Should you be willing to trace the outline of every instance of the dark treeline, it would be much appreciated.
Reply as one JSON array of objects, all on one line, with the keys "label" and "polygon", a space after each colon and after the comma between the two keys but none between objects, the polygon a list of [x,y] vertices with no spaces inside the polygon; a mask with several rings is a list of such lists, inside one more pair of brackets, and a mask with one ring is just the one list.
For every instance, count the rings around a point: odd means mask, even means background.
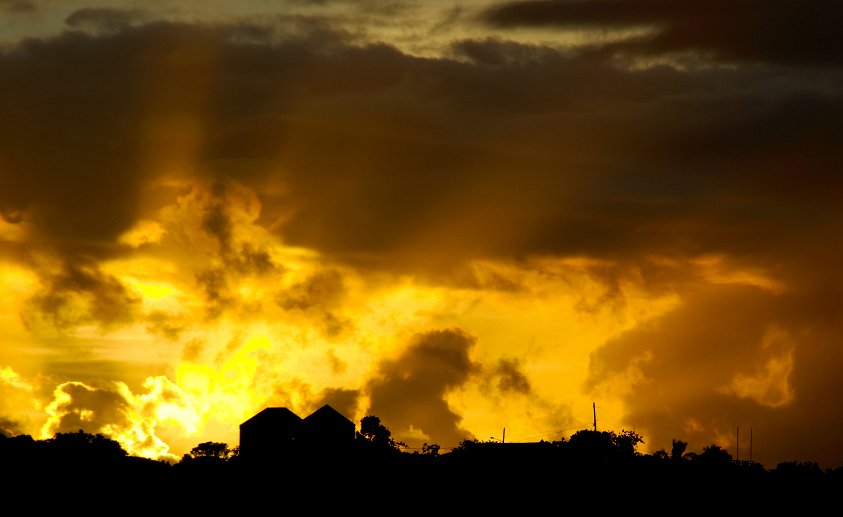
[{"label": "dark treeline", "polygon": [[[456,510],[469,511],[515,512],[519,515],[545,515],[549,504],[553,513],[572,513],[574,508],[598,510],[641,510],[662,514],[775,510],[838,507],[843,490],[843,467],[824,469],[814,462],[786,462],[769,469],[756,462],[737,461],[725,450],[713,444],[698,451],[688,451],[686,443],[674,440],[670,447],[648,455],[637,451],[642,439],[637,433],[583,430],[556,442],[508,443],[468,440],[446,453],[435,443],[410,452],[372,415],[349,447],[312,446],[288,450],[281,456],[258,455],[248,459],[224,442],[201,442],[176,463],[131,456],[117,442],[101,434],[59,433],[50,439],[36,440],[27,435],[0,438],[0,468],[3,472],[2,493],[8,499],[19,497],[45,505],[69,505],[90,514],[127,508],[152,510],[158,508],[236,512],[277,507],[271,514],[291,513],[298,504],[312,505],[313,510],[341,510],[379,515]],[[43,498],[30,499],[32,493],[43,493]]]}]

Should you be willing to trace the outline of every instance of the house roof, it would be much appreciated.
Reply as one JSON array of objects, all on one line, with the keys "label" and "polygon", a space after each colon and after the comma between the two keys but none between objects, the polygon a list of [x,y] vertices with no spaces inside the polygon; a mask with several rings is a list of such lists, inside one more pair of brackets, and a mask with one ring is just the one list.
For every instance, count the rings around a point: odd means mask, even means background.
[{"label": "house roof", "polygon": [[267,407],[239,425],[240,427],[249,426],[256,424],[278,424],[287,425],[300,423],[302,419],[286,407]]},{"label": "house roof", "polygon": [[312,423],[319,425],[323,425],[327,424],[332,425],[337,425],[354,426],[354,423],[329,405],[327,403],[309,415],[304,420],[305,422]]}]

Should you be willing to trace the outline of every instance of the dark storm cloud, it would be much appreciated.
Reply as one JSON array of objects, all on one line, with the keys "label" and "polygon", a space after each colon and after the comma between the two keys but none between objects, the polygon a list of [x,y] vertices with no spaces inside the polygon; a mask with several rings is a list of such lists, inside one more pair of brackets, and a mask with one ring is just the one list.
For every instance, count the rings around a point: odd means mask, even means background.
[{"label": "dark storm cloud", "polygon": [[521,371],[520,362],[518,359],[513,359],[501,358],[495,366],[492,372],[492,376],[497,380],[496,385],[499,390],[504,393],[512,392],[520,394],[529,394],[532,390],[528,379],[525,374]]},{"label": "dark storm cloud", "polygon": [[[665,448],[692,416],[710,433],[715,420],[730,430],[747,417],[760,437],[764,426],[795,430],[776,439],[775,448],[796,454],[797,441],[811,460],[832,449],[843,417],[829,393],[840,393],[841,240],[843,73],[840,69],[840,2],[763,2],[743,2],[530,2],[505,5],[487,13],[487,20],[502,26],[545,20],[580,27],[655,26],[655,33],[572,53],[500,39],[455,40],[450,58],[415,58],[385,44],[353,45],[324,18],[282,18],[259,25],[115,24],[93,35],[74,30],[53,39],[26,39],[0,55],[0,215],[26,229],[24,246],[54,257],[58,270],[39,269],[41,290],[29,302],[31,322],[119,324],[131,319],[137,300],[98,264],[128,251],[118,237],[168,201],[149,194],[167,173],[218,186],[200,207],[202,232],[219,246],[209,253],[223,266],[198,265],[195,277],[214,315],[229,306],[234,276],[278,271],[266,249],[239,241],[231,179],[260,197],[260,217],[250,223],[274,230],[285,244],[312,249],[327,259],[408,272],[448,272],[475,258],[583,257],[618,265],[594,270],[605,290],[577,306],[583,314],[623,303],[623,274],[631,275],[648,294],[679,293],[680,307],[649,327],[622,336],[594,356],[591,388],[599,389],[601,378],[643,372],[628,401],[630,422],[657,434],[647,442]],[[373,412],[396,433],[415,426],[446,447],[468,436],[443,397],[465,383],[475,368],[468,355],[475,340],[458,330],[422,333],[367,386]],[[346,288],[328,271],[295,286],[277,301],[289,310],[324,310],[327,327]],[[694,50],[738,66],[684,69],[668,66],[624,69],[599,52],[641,55]],[[706,253],[727,257],[720,288],[705,290],[714,281],[680,265]],[[794,361],[788,391],[751,366],[787,360],[791,341]],[[752,270],[782,286],[784,295],[740,285],[729,273]],[[72,16],[68,24],[121,20],[120,12],[90,11]],[[503,386],[517,392],[526,387],[519,368],[503,368]],[[520,283],[491,276],[483,287],[519,291]],[[656,401],[676,393],[671,414]],[[772,328],[786,336],[762,346]],[[162,334],[179,332],[152,318]],[[186,348],[185,358],[197,356],[200,345]],[[807,425],[821,414],[824,426]]]},{"label": "dark storm cloud", "polygon": [[174,341],[178,339],[180,335],[185,329],[185,325],[178,315],[174,315],[160,311],[151,311],[145,318],[146,327],[148,331],[152,333]]},{"label": "dark storm cloud", "polygon": [[346,417],[351,419],[356,413],[359,402],[359,398],[360,394],[358,390],[331,388],[321,392],[317,403],[313,405],[313,410],[316,410],[327,404]]},{"label": "dark storm cloud", "polygon": [[198,196],[196,208],[201,214],[200,230],[213,238],[216,242],[216,249],[212,252],[222,264],[201,269],[195,273],[195,280],[202,290],[208,303],[208,315],[213,318],[218,316],[235,301],[235,297],[229,291],[229,286],[241,277],[284,272],[284,267],[273,260],[268,250],[261,245],[245,242],[235,236],[235,219],[251,216],[249,212],[256,208],[249,205],[250,199],[239,198],[237,193],[243,193],[242,187],[236,188],[218,180],[210,186],[208,197]]},{"label": "dark storm cloud", "polygon": [[97,32],[114,32],[125,29],[134,24],[141,24],[147,16],[144,11],[134,9],[130,10],[103,8],[83,8],[72,13],[64,20],[67,26],[75,29],[86,30]]},{"label": "dark storm cloud", "polygon": [[528,45],[512,41],[506,41],[494,38],[488,38],[484,40],[461,40],[452,44],[452,51],[458,56],[465,57],[477,64],[491,66],[521,65],[532,62],[540,62],[549,59],[556,59],[560,56],[556,50],[542,46]]},{"label": "dark storm cloud", "polygon": [[[542,253],[622,255],[656,249],[687,254],[749,246],[764,247],[795,229],[798,218],[828,213],[842,187],[833,167],[839,157],[841,74],[836,72],[739,69],[684,71],[664,67],[633,71],[540,47],[492,39],[457,42],[453,51],[472,62],[414,58],[385,45],[347,46],[339,36],[317,40],[300,31],[286,40],[266,27],[151,24],[100,37],[70,34],[51,40],[26,42],[0,58],[0,103],[3,107],[0,200],[3,212],[32,219],[37,234],[66,252],[105,256],[116,252],[109,244],[138,217],[140,188],[156,173],[142,168],[150,148],[138,134],[139,122],[188,116],[201,122],[194,172],[215,179],[233,178],[259,193],[263,206],[261,222],[285,221],[277,228],[287,243],[313,248],[341,259],[398,267],[450,268],[464,258]],[[207,211],[205,228],[230,248],[230,217],[222,198]],[[201,66],[192,59],[214,64],[202,92],[180,88]],[[152,91],[163,99],[207,97],[209,109],[194,103],[141,102]],[[268,266],[261,250],[239,250],[244,268]],[[173,143],[155,140],[151,150],[168,150]],[[314,22],[313,30],[322,35],[326,27]]]},{"label": "dark storm cloud", "polygon": [[115,391],[88,386],[77,382],[63,383],[58,389],[66,396],[56,403],[53,411],[58,418],[52,423],[50,429],[50,433],[59,433],[76,432],[80,430],[90,433],[99,433],[104,428],[129,426],[131,422],[129,416],[131,408],[123,396]]},{"label": "dark storm cloud", "polygon": [[631,38],[608,46],[611,51],[651,54],[691,51],[713,54],[715,58],[730,61],[753,61],[810,65],[843,63],[843,43],[839,37],[843,24],[843,6],[837,0],[822,0],[807,2],[794,2],[786,0],[717,0],[705,2],[689,2],[666,0],[551,0],[504,3],[489,9],[483,16],[485,22],[498,27],[529,27],[552,26],[575,28],[620,28],[653,27],[654,34]]},{"label": "dark storm cloud", "polygon": [[201,289],[205,297],[206,303],[206,313],[209,319],[214,319],[220,316],[226,307],[230,306],[233,301],[233,299],[228,291],[229,282],[227,272],[222,268],[210,268],[196,273],[195,278],[196,282]]},{"label": "dark storm cloud", "polygon": [[306,310],[316,306],[331,308],[336,306],[341,300],[345,293],[345,288],[341,274],[335,270],[319,270],[302,282],[295,284],[277,296],[277,303],[286,310],[295,309]]},{"label": "dark storm cloud", "polygon": [[232,211],[235,207],[242,210],[249,207],[236,206],[236,192],[231,192],[231,187],[217,180],[210,188],[210,199],[203,208],[204,213],[201,225],[202,229],[217,240],[219,247],[219,252],[227,267],[244,274],[254,273],[261,274],[273,271],[277,268],[266,249],[256,249],[254,245],[247,242],[239,245],[233,239],[233,232]]},{"label": "dark storm cloud", "polygon": [[[309,50],[302,39],[278,47],[230,43],[234,39],[275,38],[274,32],[256,27],[236,26],[214,29],[185,25],[154,24],[98,36],[73,31],[52,39],[26,39],[0,53],[0,149],[0,210],[4,217],[31,221],[39,242],[46,242],[63,255],[113,256],[116,238],[131,226],[140,213],[139,197],[146,182],[166,171],[149,169],[150,153],[178,153],[180,133],[160,131],[149,135],[146,128],[166,127],[171,120],[206,119],[202,106],[192,99],[208,97],[209,92],[183,86],[195,84],[216,48],[225,69],[220,75],[225,95],[219,111],[230,116],[217,121],[210,120],[209,135],[251,120],[255,113],[265,112],[284,92],[297,67],[307,63]],[[225,162],[204,164],[197,172],[213,175],[226,166]],[[259,167],[241,167],[243,176],[253,176]],[[337,40],[326,37],[323,46]]]},{"label": "dark storm cloud", "polygon": [[35,12],[37,9],[35,3],[28,0],[0,0],[0,11],[4,11],[11,14],[28,13]]},{"label": "dark storm cloud", "polygon": [[131,323],[140,307],[140,299],[126,288],[118,279],[101,271],[94,265],[81,266],[66,265],[57,273],[44,275],[45,286],[29,300],[21,316],[25,324],[32,330],[36,330],[44,322],[57,329],[65,329],[79,325],[93,323],[104,329],[108,329]]},{"label": "dark storm cloud", "polygon": [[[841,292],[839,283],[822,299],[816,298],[816,287],[779,295],[753,287],[734,285],[709,286],[686,291],[683,306],[659,319],[612,340],[592,355],[588,389],[598,388],[618,375],[625,376],[630,368],[643,374],[624,398],[628,407],[627,423],[646,434],[654,448],[669,448],[672,438],[689,442],[689,450],[700,453],[703,447],[724,439],[730,440],[728,450],[735,455],[735,427],[747,433],[752,427],[756,436],[754,459],[771,468],[781,461],[818,461],[824,467],[840,466],[839,435],[836,422],[843,421],[843,410],[826,395],[843,390],[838,373]],[[813,415],[822,415],[824,425],[806,425]],[[748,447],[744,433],[740,446],[745,460]]]},{"label": "dark storm cloud", "polygon": [[216,237],[218,241],[223,254],[230,252],[231,226],[230,220],[225,211],[225,205],[221,203],[216,203],[209,207],[205,217],[202,222],[202,228],[212,235]]},{"label": "dark storm cloud", "polygon": [[81,253],[102,256],[111,252],[105,244],[112,241],[131,224],[135,215],[135,200],[140,184],[129,147],[133,109],[130,100],[134,78],[128,62],[122,59],[117,49],[80,35],[68,35],[58,40],[50,41],[30,40],[0,55],[0,109],[4,114],[0,124],[0,201],[3,213],[18,214],[32,222],[39,236],[63,253]]},{"label": "dark storm cloud", "polygon": [[335,337],[351,326],[351,322],[339,314],[338,310],[346,295],[346,288],[342,276],[339,271],[332,269],[322,269],[314,273],[304,280],[293,285],[278,293],[275,298],[277,305],[288,311],[299,311],[314,316],[320,323],[320,327],[327,337]]},{"label": "dark storm cloud", "polygon": [[[445,399],[446,393],[463,385],[479,367],[470,357],[470,352],[475,344],[475,339],[459,329],[447,329],[430,331],[416,335],[404,353],[396,359],[383,361],[379,366],[377,376],[365,386],[370,396],[370,406],[366,413],[376,415],[394,434],[407,431],[411,427],[420,430],[430,437],[429,443],[437,443],[445,447],[457,444],[463,440],[470,438],[469,434],[459,426],[460,417],[450,409]],[[404,441],[410,446],[421,445]]]},{"label": "dark storm cloud", "polygon": [[[483,57],[487,62],[516,64],[491,68],[407,60],[407,77],[425,76],[425,83],[408,83],[411,102],[389,105],[389,119],[374,95],[357,98],[356,106],[336,106],[333,125],[300,128],[295,139],[309,148],[318,137],[340,152],[310,162],[287,155],[292,170],[315,167],[314,174],[291,179],[302,195],[300,208],[284,229],[288,240],[347,255],[377,251],[406,253],[405,260],[437,260],[438,250],[449,250],[438,262],[454,263],[464,256],[520,252],[609,254],[658,249],[691,254],[707,249],[758,244],[758,234],[772,237],[794,219],[774,209],[768,218],[757,218],[749,206],[781,207],[780,200],[800,211],[810,203],[829,211],[841,184],[832,165],[839,154],[833,142],[840,133],[840,95],[826,89],[829,78],[817,75],[813,86],[796,75],[783,80],[746,71],[692,73],[662,68],[634,72],[546,52],[544,59],[521,61],[516,57]],[[494,41],[474,44],[489,47],[488,53],[513,55]],[[384,126],[371,136],[360,130],[342,132],[353,121],[361,128]],[[399,94],[386,84],[378,90],[387,98]],[[383,145],[375,156],[364,152],[377,141]],[[797,178],[789,173],[795,166],[808,175]],[[418,111],[416,102],[427,102],[427,109]],[[781,189],[780,183],[792,183],[795,189]],[[312,205],[310,199],[323,199],[326,204]]]},{"label": "dark storm cloud", "polygon": [[283,266],[275,263],[267,250],[261,249],[257,249],[252,245],[248,243],[244,243],[241,247],[235,265],[238,270],[243,273],[265,274],[272,272],[278,272],[283,270]]},{"label": "dark storm cloud", "polygon": [[225,255],[231,252],[231,219],[228,214],[226,209],[227,205],[225,197],[225,186],[221,183],[216,183],[211,188],[212,201],[205,209],[205,216],[202,220],[202,229],[214,236],[219,243],[221,254]]},{"label": "dark storm cloud", "polygon": [[23,426],[13,418],[5,416],[0,416],[0,437],[11,437],[23,434]]}]

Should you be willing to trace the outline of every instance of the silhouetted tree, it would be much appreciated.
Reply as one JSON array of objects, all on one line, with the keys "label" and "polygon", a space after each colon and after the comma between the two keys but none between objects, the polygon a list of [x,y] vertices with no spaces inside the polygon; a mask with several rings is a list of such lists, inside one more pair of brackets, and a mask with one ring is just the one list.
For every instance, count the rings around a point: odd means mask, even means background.
[{"label": "silhouetted tree", "polygon": [[440,446],[437,444],[430,444],[424,443],[422,446],[422,454],[428,456],[439,456]]},{"label": "silhouetted tree", "polygon": [[372,415],[368,415],[361,419],[360,431],[357,437],[369,445],[376,450],[391,450],[400,451],[401,446],[406,447],[405,443],[395,441],[391,436],[391,432],[386,426],[382,425],[379,417]]},{"label": "silhouetted tree", "polygon": [[206,457],[215,458],[223,460],[227,460],[236,456],[236,451],[228,447],[228,443],[208,441],[209,442],[203,442],[191,449],[190,454],[193,458]]},{"label": "silhouetted tree", "polygon": [[693,456],[692,461],[700,465],[708,467],[724,467],[730,465],[732,461],[732,457],[730,453],[719,446],[719,445],[713,444],[703,448],[703,450],[700,454]]},{"label": "silhouetted tree", "polygon": [[623,430],[617,434],[610,432],[613,445],[620,456],[628,458],[635,456],[638,454],[637,448],[639,444],[644,443],[643,437],[634,431],[628,430]]},{"label": "silhouetted tree", "polygon": [[825,473],[816,462],[808,461],[790,461],[779,463],[771,472],[772,476],[779,481],[785,481],[788,483],[817,483],[825,477]]},{"label": "silhouetted tree", "polygon": [[660,449],[656,451],[655,451],[651,454],[653,458],[654,458],[661,461],[670,459],[670,456],[665,449]]},{"label": "silhouetted tree", "polygon": [[476,445],[483,442],[476,439],[465,439],[460,442],[457,446],[452,449],[450,454],[457,453],[457,454],[465,452],[471,450],[473,450]]},{"label": "silhouetted tree", "polygon": [[688,445],[687,442],[677,440],[673,438],[670,459],[676,462],[681,461],[686,450]]},{"label": "silhouetted tree", "polygon": [[77,433],[56,433],[53,438],[43,441],[46,452],[55,458],[61,458],[67,460],[79,460],[84,459],[88,463],[93,462],[114,461],[129,455],[118,442],[102,434],[90,434],[80,429]]},{"label": "silhouetted tree", "polygon": [[638,444],[643,443],[642,437],[633,431],[623,430],[620,434],[610,431],[595,431],[586,429],[575,432],[564,447],[569,451],[574,459],[591,463],[600,463],[613,462],[624,459],[630,459],[638,455],[637,448]]}]

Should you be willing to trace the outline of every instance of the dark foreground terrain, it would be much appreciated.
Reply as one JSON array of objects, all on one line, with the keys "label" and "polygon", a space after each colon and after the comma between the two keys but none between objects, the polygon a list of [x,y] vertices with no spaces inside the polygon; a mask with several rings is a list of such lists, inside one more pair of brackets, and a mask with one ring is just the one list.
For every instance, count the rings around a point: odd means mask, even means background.
[{"label": "dark foreground terrain", "polygon": [[698,454],[684,453],[684,447],[674,447],[673,453],[639,454],[612,433],[583,430],[568,441],[521,444],[466,442],[450,452],[440,454],[437,447],[409,454],[390,444],[385,448],[363,440],[349,449],[296,451],[246,458],[227,448],[199,447],[176,464],[127,455],[115,441],[79,431],[41,442],[27,437],[0,438],[1,494],[8,507],[25,508],[25,514],[141,515],[155,512],[224,515],[285,515],[334,512],[355,515],[424,515],[438,513],[545,515],[620,512],[665,515],[711,515],[840,512],[843,493],[843,468],[822,470],[814,463],[784,463],[767,470],[757,463],[737,462],[715,445]]}]

